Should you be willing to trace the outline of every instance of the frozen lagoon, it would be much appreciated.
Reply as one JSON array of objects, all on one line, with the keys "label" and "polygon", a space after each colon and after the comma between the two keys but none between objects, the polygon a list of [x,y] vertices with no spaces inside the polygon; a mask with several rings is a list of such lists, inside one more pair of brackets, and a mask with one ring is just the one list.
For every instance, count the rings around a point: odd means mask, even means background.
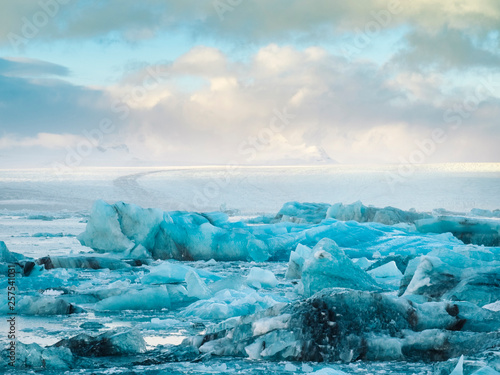
[{"label": "frozen lagoon", "polygon": [[[162,172],[124,177],[126,185],[112,179],[114,172],[100,175],[101,171],[89,175],[69,176],[62,183],[54,176],[32,175],[23,183],[18,172],[10,172],[12,176],[1,181],[4,200],[1,235],[10,250],[37,259],[46,256],[79,256],[81,252],[90,253],[94,258],[114,256],[116,266],[124,261],[125,266],[112,269],[54,268],[17,280],[25,298],[62,299],[86,311],[74,314],[37,316],[26,313],[18,318],[19,341],[47,346],[81,334],[97,336],[112,329],[137,328],[145,341],[145,354],[139,346],[137,353],[103,358],[80,357],[72,366],[89,369],[88,373],[122,372],[161,373],[260,373],[264,370],[279,373],[299,373],[319,370],[324,367],[337,369],[349,373],[450,373],[459,357],[444,362],[428,363],[403,359],[380,362],[365,361],[322,363],[275,360],[212,356],[193,363],[192,352],[174,354],[159,345],[178,344],[185,338],[205,335],[224,319],[255,312],[283,303],[293,304],[305,298],[300,292],[301,279],[286,278],[289,257],[270,262],[256,262],[249,259],[228,262],[204,260],[185,262],[170,261],[186,269],[165,270],[163,260],[141,265],[120,258],[116,253],[96,253],[79,243],[76,236],[85,231],[90,208],[95,198],[104,198],[109,201],[122,200],[169,211],[188,207],[174,206],[169,210],[169,202],[189,201],[189,196],[194,191],[201,191],[215,171],[197,170],[190,176],[177,171],[173,182],[170,172],[162,176]],[[408,181],[407,192],[395,194],[393,203],[390,192],[383,196],[383,173],[365,178],[365,188],[351,192],[345,181],[362,187],[362,172],[335,172],[335,179],[319,166],[316,170],[316,180],[304,182],[304,173],[293,170],[283,177],[284,167],[273,175],[266,167],[233,177],[226,191],[219,194],[205,211],[223,210],[230,215],[228,222],[233,226],[238,222],[262,214],[261,223],[270,218],[278,222],[266,224],[245,223],[247,227],[284,226],[296,228],[308,226],[307,221],[318,221],[316,214],[274,217],[287,200],[352,203],[360,198],[366,204],[390,205],[407,210],[413,206],[420,212],[442,207],[470,217],[470,208],[498,209],[498,171],[449,172],[458,183],[456,190],[437,189],[437,195],[424,198],[424,193],[409,194],[412,181]],[[389,295],[400,294],[399,287],[404,280],[395,272],[394,265],[404,267],[405,260],[380,251],[383,246],[402,247],[401,238],[431,242],[445,248],[427,256],[416,278],[410,294],[420,304],[424,303],[421,298],[435,298],[436,288],[416,288],[417,280],[449,273],[450,269],[459,283],[444,292],[448,293],[462,281],[463,271],[456,265],[464,260],[447,256],[448,261],[438,265],[434,259],[443,259],[443,251],[458,247],[462,256],[472,259],[472,266],[482,269],[483,263],[495,261],[481,247],[465,245],[453,236],[418,233],[412,237],[400,234],[410,230],[401,223],[390,226],[387,233],[399,232],[397,238],[380,237],[373,246],[379,246],[379,250],[352,246],[344,236],[335,238],[344,254],[386,289]],[[481,354],[465,356],[465,374],[498,360],[495,350],[484,350]],[[277,279],[278,285],[257,287],[247,279],[251,269],[256,267],[272,272]],[[427,177],[417,176],[416,186],[447,179],[446,173],[426,171]],[[350,240],[355,240],[360,228],[374,227],[378,232],[384,224],[351,224],[347,233],[356,233]],[[151,306],[154,310],[144,309],[146,294],[153,303],[168,295],[168,304]],[[386,258],[393,262],[385,272],[373,272]],[[483,300],[473,302],[483,304],[489,294],[473,292]],[[403,270],[421,265],[410,259]],[[450,215],[450,212],[435,211],[433,217]],[[368,186],[378,180],[378,185],[370,193]],[[90,370],[93,361],[104,367]],[[127,298],[115,298],[127,290]],[[352,256],[361,250],[365,252],[362,257]],[[15,190],[22,185],[25,189],[24,194]],[[464,332],[474,332],[473,328],[464,328]],[[173,194],[180,184],[179,195]],[[169,362],[174,358],[182,361],[174,363]],[[314,243],[301,244],[312,248]],[[450,204],[439,204],[447,199]],[[371,251],[376,257],[367,257]],[[464,251],[474,248],[477,252]]]}]

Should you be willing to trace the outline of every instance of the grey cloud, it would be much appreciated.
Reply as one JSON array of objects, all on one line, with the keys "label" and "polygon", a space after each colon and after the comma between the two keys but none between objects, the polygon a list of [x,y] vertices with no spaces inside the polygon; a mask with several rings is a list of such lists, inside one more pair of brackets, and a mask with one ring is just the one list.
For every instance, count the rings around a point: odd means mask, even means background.
[{"label": "grey cloud", "polygon": [[497,68],[500,64],[500,55],[497,51],[493,52],[475,43],[473,36],[462,30],[444,28],[435,33],[430,33],[422,31],[413,31],[406,36],[407,46],[393,57],[393,61],[403,67],[408,69],[425,68],[432,68],[441,70],[460,69],[471,67],[486,67]]}]

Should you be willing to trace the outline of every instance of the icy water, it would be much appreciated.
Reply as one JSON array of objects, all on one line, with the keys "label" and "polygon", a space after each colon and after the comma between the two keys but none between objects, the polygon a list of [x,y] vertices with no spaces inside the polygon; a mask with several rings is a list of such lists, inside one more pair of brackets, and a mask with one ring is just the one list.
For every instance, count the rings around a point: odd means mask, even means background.
[{"label": "icy water", "polygon": [[[383,166],[238,167],[104,168],[83,168],[61,174],[48,170],[0,170],[0,241],[4,241],[9,250],[33,258],[58,255],[75,255],[94,252],[91,248],[81,245],[76,236],[85,230],[91,207],[97,198],[111,203],[121,201],[168,211],[182,210],[198,212],[223,211],[234,221],[259,215],[276,214],[287,201],[336,203],[341,202],[347,204],[360,200],[366,205],[391,206],[406,210],[430,211],[440,208],[460,213],[476,208],[491,210],[500,209],[500,164],[447,164],[414,166],[410,172],[401,173],[399,166]],[[20,294],[44,293],[49,296],[65,288],[72,289],[71,298],[87,312],[80,314],[45,316],[20,316],[17,325],[18,340],[26,344],[35,343],[46,346],[81,333],[94,335],[118,327],[137,327],[146,341],[149,354],[133,357],[95,358],[63,373],[70,374],[235,374],[260,374],[264,372],[282,374],[308,373],[325,368],[339,369],[349,374],[438,374],[444,364],[399,362],[306,363],[215,357],[198,362],[189,361],[158,363],[148,362],[163,345],[179,345],[184,338],[204,333],[207,328],[224,319],[187,316],[184,312],[190,303],[181,303],[173,309],[106,311],[98,311],[93,308],[94,301],[85,301],[80,297],[88,290],[99,291],[124,288],[135,283],[162,261],[150,265],[117,270],[54,269],[33,281],[28,277],[18,279]],[[268,262],[260,263],[244,261],[224,262],[197,261],[193,262],[177,262],[227,278],[246,276],[251,268],[257,266],[273,272],[279,282],[275,288],[258,290],[259,295],[277,302],[301,300],[296,288],[297,281],[286,279],[287,262]],[[81,328],[86,321],[102,324],[100,328]],[[0,343],[7,344],[6,332],[1,332]],[[46,370],[45,373],[62,373],[62,370]],[[443,368],[453,368],[455,362]]]}]

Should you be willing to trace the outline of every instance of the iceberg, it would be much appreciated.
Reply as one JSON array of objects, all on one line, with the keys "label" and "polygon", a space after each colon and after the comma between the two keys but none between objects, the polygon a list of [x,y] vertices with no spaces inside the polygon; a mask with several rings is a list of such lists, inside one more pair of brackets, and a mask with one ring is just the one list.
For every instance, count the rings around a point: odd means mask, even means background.
[{"label": "iceberg", "polygon": [[[465,325],[460,306],[445,303],[416,305],[406,299],[373,292],[336,288],[322,290],[306,300],[287,304],[278,304],[266,310],[242,317],[235,323],[216,326],[204,335],[190,339],[185,343],[196,346],[202,354],[239,356],[278,361],[338,361],[349,362],[359,360],[387,361],[392,360],[414,360],[441,361],[461,355],[470,355],[498,346],[500,335],[493,324],[489,333]],[[476,314],[483,309],[469,306],[468,314]],[[496,320],[500,317],[497,313],[493,313]]]},{"label": "iceberg", "polygon": [[443,233],[450,232],[465,243],[469,243],[488,246],[500,246],[500,219],[496,218],[481,218],[458,216],[445,216],[447,215],[417,220],[415,223],[417,230],[422,233]]},{"label": "iceberg", "polygon": [[46,256],[36,260],[36,264],[43,265],[46,270],[57,268],[70,268],[93,269],[106,269],[115,270],[125,268],[130,268],[130,265],[121,260],[112,258],[89,256]]},{"label": "iceberg", "polygon": [[425,213],[417,213],[415,210],[405,211],[392,207],[379,208],[368,206],[370,207],[365,206],[359,201],[349,205],[345,205],[341,203],[334,204],[328,209],[326,217],[344,221],[348,221],[353,220],[359,222],[375,222],[388,225],[392,225],[400,223],[413,223],[418,220],[433,217],[429,214]]},{"label": "iceberg", "polygon": [[435,248],[442,247],[450,249],[457,246],[463,246],[463,242],[454,237],[451,233],[433,234],[421,234],[411,228],[392,226],[371,222],[339,221],[332,218],[326,218],[318,223],[309,223],[281,222],[269,224],[249,225],[242,222],[231,222],[227,220],[227,215],[219,213],[199,213],[179,211],[163,212],[163,216],[156,210],[142,208],[120,202],[111,205],[99,200],[94,206],[85,231],[77,237],[83,245],[88,246],[99,252],[114,252],[123,258],[139,259],[146,264],[148,256],[157,259],[173,259],[185,261],[202,260],[230,261],[247,260],[259,262],[289,260],[290,254],[299,244],[313,248],[323,238],[333,239],[351,257],[372,259],[376,255],[385,256],[397,254],[403,257],[425,254]]},{"label": "iceberg", "polygon": [[171,299],[169,291],[166,286],[161,286],[144,289],[130,290],[126,291],[122,294],[109,297],[100,301],[95,304],[95,309],[99,311],[116,310],[152,310],[169,309],[171,306]]},{"label": "iceberg", "polygon": [[283,206],[272,221],[273,222],[277,222],[286,221],[296,223],[311,223],[315,224],[319,223],[327,217],[327,212],[330,206],[329,204],[319,203],[310,203],[288,202],[283,205]]},{"label": "iceberg", "polygon": [[379,290],[381,289],[373,278],[363,270],[354,264],[337,245],[333,240],[327,239],[323,239],[312,249],[311,256],[305,260],[302,272],[301,283],[304,295],[309,296],[325,288],[338,287],[352,288],[358,290]]},{"label": "iceberg", "polygon": [[301,244],[298,244],[296,249],[290,253],[290,257],[287,270],[285,277],[288,279],[300,279],[302,276],[302,270],[305,260],[313,256],[313,250],[310,248]]},{"label": "iceberg", "polygon": [[138,330],[134,329],[125,330],[121,329],[113,329],[97,336],[92,336],[85,334],[81,334],[69,339],[63,339],[52,346],[56,348],[68,348],[73,355],[84,357],[97,357],[120,356],[138,354],[146,352],[146,343]]},{"label": "iceberg", "polygon": [[[18,370],[67,370],[75,367],[75,358],[68,348],[42,347],[36,343],[26,344],[18,341],[15,350],[15,361],[14,368]],[[0,369],[12,369],[12,366],[8,365],[7,361],[8,357],[7,350],[1,351],[2,357],[0,360]]]},{"label": "iceberg", "polygon": [[187,296],[192,297],[199,299],[206,299],[211,297],[212,293],[211,291],[197,273],[191,270],[186,274],[185,279],[187,286]]},{"label": "iceberg", "polygon": [[[443,300],[450,300],[469,301],[481,306],[492,303],[500,299],[500,262],[496,260],[488,261],[479,260],[472,257],[476,253],[461,253],[451,250],[441,249],[435,250],[424,256],[412,260],[409,264],[400,285],[399,294],[420,301]],[[499,255],[494,255],[495,259]]]}]

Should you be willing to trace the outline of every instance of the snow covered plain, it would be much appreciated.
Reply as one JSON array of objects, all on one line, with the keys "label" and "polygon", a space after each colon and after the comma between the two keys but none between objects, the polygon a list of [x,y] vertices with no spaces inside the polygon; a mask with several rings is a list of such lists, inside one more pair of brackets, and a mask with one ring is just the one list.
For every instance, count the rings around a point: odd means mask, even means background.
[{"label": "snow covered plain", "polygon": [[[19,264],[17,313],[18,364],[49,373],[197,373],[273,373],[372,374],[451,374],[493,374],[500,370],[499,247],[500,169],[499,164],[420,166],[393,185],[389,176],[397,175],[397,167],[376,167],[346,166],[238,168],[229,172],[226,167],[117,169],[85,168],[59,175],[50,170],[0,171],[0,241],[4,241],[0,262],[3,275],[8,262]],[[7,277],[0,278],[0,313],[6,318]],[[1,369],[8,370],[3,351]],[[6,331],[0,338],[3,347],[7,343]],[[295,201],[325,204],[283,204]],[[401,209],[378,210],[368,205]],[[171,213],[180,209],[191,213]]]}]

